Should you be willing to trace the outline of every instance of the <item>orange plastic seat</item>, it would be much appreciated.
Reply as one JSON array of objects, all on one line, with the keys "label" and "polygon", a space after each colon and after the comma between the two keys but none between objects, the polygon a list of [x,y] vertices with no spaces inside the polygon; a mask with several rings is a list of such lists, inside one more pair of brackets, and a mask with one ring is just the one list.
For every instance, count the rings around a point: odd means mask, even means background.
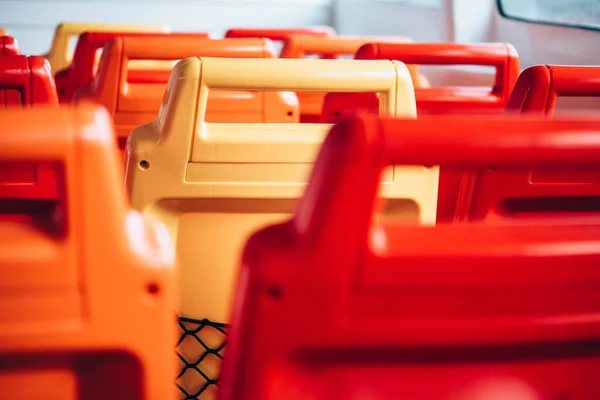
[{"label": "orange plastic seat", "polygon": [[[221,39],[191,38],[183,39],[158,34],[135,37],[118,37],[111,40],[105,46],[99,67],[93,83],[76,94],[75,101],[91,99],[107,107],[114,119],[120,149],[124,149],[128,134],[133,128],[153,120],[156,116],[160,107],[168,80],[168,75],[163,73],[163,78],[151,83],[132,83],[128,81],[128,61],[133,60],[177,60],[190,56],[203,56],[241,58],[275,58],[274,48],[268,39]],[[280,92],[232,92],[223,91],[212,94],[207,117],[207,122],[297,122],[299,113],[296,95]],[[140,75],[147,72],[155,75],[156,71],[139,71]]]},{"label": "orange plastic seat", "polygon": [[0,35],[0,56],[6,56],[19,55],[20,52],[17,40],[14,37],[5,35]]},{"label": "orange plastic seat", "polygon": [[[517,52],[512,45],[500,43],[461,44],[455,43],[371,43],[363,46],[356,52],[355,59],[393,59],[409,64],[432,65],[465,65],[490,66],[496,69],[494,84],[492,88],[478,87],[441,87],[415,88],[418,114],[481,113],[503,113],[520,71],[520,65]],[[373,94],[336,94],[328,94],[325,100],[322,112],[322,121],[330,123],[337,122],[347,111],[354,112],[361,110],[375,113],[371,106]]]},{"label": "orange plastic seat", "polygon": [[4,56],[0,57],[0,108],[5,108],[11,106],[58,105],[58,100],[54,80],[52,76],[49,64],[45,59],[39,56],[33,56],[18,55],[14,56]]},{"label": "orange plastic seat", "polygon": [[[96,58],[97,51],[103,48],[110,39],[123,36],[142,37],[150,35],[154,38],[157,37],[157,33],[131,32],[84,32],[79,37],[71,63],[67,69],[56,72],[55,79],[60,102],[71,102],[77,90],[92,84],[97,67]],[[129,71],[128,82],[137,83],[166,82],[170,73],[170,69],[165,69],[155,68],[155,69],[139,71],[135,70]],[[192,40],[198,38],[209,38],[208,33],[164,33],[172,38],[178,38],[184,40]]]},{"label": "orange plastic seat", "polygon": [[[315,36],[299,35],[297,36],[290,36],[285,39],[280,58],[304,58],[315,55],[325,59],[338,58],[345,55],[354,55],[361,46],[366,43],[377,41],[411,42],[411,38],[403,37],[388,38],[337,36]],[[300,104],[300,121],[308,123],[319,123],[323,105],[323,100],[326,94],[325,92],[297,92]],[[419,87],[420,82],[418,66],[409,66],[409,70],[416,86]],[[379,102],[373,103],[373,109],[377,114]]]},{"label": "orange plastic seat", "polygon": [[313,36],[324,37],[336,36],[336,32],[332,27],[326,26],[314,26],[316,27],[293,28],[232,28],[226,31],[224,38],[265,38],[274,41],[284,41],[289,37],[295,35]]},{"label": "orange plastic seat", "polygon": [[48,59],[54,73],[64,70],[70,65],[73,55],[70,50],[70,44],[72,40],[81,34],[88,31],[115,32],[163,32],[170,31],[170,27],[159,25],[141,25],[123,24],[101,23],[83,23],[61,22],[56,27],[49,51],[41,56]]},{"label": "orange plastic seat", "polygon": [[[600,335],[600,268],[600,220],[571,220],[560,225],[529,221],[516,226],[493,226],[481,224],[422,227],[377,219],[374,213],[383,168],[390,165],[452,164],[476,168],[490,162],[508,167],[535,163],[560,166],[575,164],[597,165],[600,152],[600,121],[526,119],[437,117],[422,121],[359,119],[334,126],[322,148],[303,197],[290,220],[261,229],[250,238],[244,251],[219,396],[220,400],[372,399],[459,400],[500,399],[539,400],[559,398],[595,400],[600,392],[600,358],[595,347]],[[481,134],[497,129],[499,134]]]},{"label": "orange plastic seat", "polygon": [[[455,221],[496,218],[495,214],[499,213],[505,217],[516,218],[533,214],[542,218],[549,213],[561,212],[570,214],[577,213],[600,213],[600,208],[595,205],[600,192],[600,173],[597,169],[578,165],[558,168],[532,167],[517,169],[489,165],[487,169],[466,172],[456,179],[456,198],[457,204],[453,216]],[[596,97],[600,95],[600,67],[582,66],[540,66],[529,67],[519,77],[507,106],[507,114],[537,114],[552,117],[557,97],[562,96],[589,96]],[[497,129],[486,134],[502,134]],[[440,171],[440,183],[444,173]]]},{"label": "orange plastic seat", "polygon": [[[0,392],[4,398],[13,400],[44,399],[76,400],[81,399],[135,399],[176,400],[172,376],[175,367],[172,344],[176,337],[173,315],[175,307],[173,246],[163,226],[127,209],[119,182],[121,174],[109,116],[102,110],[94,108],[67,109],[46,108],[0,111],[0,159],[3,163],[24,162],[42,162],[52,164],[61,177],[56,186],[59,196],[51,202],[38,198],[17,202],[0,201],[0,286],[2,294],[0,298],[0,357],[2,364],[0,375]],[[16,213],[22,218],[6,218]]]}]

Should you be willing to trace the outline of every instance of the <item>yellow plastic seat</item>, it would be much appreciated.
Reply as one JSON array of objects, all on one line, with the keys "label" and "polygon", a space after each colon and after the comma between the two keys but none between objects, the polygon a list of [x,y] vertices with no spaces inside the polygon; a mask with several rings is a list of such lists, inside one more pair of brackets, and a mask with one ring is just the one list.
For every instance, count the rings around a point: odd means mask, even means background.
[{"label": "yellow plastic seat", "polygon": [[[301,196],[319,148],[331,126],[326,124],[255,123],[205,123],[208,94],[212,90],[380,92],[380,113],[391,116],[416,117],[414,90],[410,74],[406,66],[400,62],[383,60],[247,59],[213,58],[186,58],[178,63],[173,70],[158,115],[154,121],[134,129],[128,138],[126,158],[126,190],[133,208],[162,220],[168,227],[175,241],[181,276],[181,303],[179,315],[193,319],[227,323],[235,279],[243,245],[250,233],[263,226],[283,220],[292,210],[297,199]],[[435,224],[438,177],[438,167],[391,167],[384,173],[384,197],[388,199],[386,211],[390,216],[427,224]],[[179,353],[191,364],[198,355],[198,343],[183,344]],[[208,376],[217,377],[221,361],[212,359],[198,365]],[[224,338],[217,332],[205,332],[201,338],[215,349]],[[203,383],[184,376],[181,384],[193,394]],[[206,391],[201,399],[210,398],[215,392]]]}]

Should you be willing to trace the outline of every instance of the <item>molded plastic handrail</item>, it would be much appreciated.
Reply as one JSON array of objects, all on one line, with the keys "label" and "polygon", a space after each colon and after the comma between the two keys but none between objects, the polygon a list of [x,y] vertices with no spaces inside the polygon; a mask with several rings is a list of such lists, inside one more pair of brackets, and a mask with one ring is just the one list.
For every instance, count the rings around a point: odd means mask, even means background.
[{"label": "molded plastic handrail", "polygon": [[[67,70],[61,71],[64,75],[64,82],[57,82],[58,89],[61,94],[61,100],[70,101],[77,90],[90,84],[93,82],[96,63],[96,54],[98,50],[103,48],[110,40],[116,37],[142,37],[149,36],[152,38],[161,37],[155,33],[129,32],[85,32],[80,35],[77,44],[71,64]],[[184,39],[195,38],[209,38],[208,33],[165,33],[161,35],[167,35],[172,38]]]},{"label": "molded plastic handrail", "polygon": [[[368,61],[340,60],[282,59],[247,59],[192,57],[179,62],[173,70],[157,120],[159,132],[171,132],[174,128],[166,125],[177,123],[171,116],[178,115],[197,115],[194,122],[200,131],[196,133],[195,138],[214,137],[208,131],[228,124],[200,123],[205,120],[208,95],[210,90],[305,91],[380,92],[382,112],[398,117],[405,113],[412,116],[414,112],[414,92],[407,68],[399,62],[378,60]],[[181,159],[200,162],[211,156],[205,153],[211,146],[193,146],[193,138],[188,138],[182,137],[165,137],[161,140],[168,142],[173,141],[173,151],[182,151]],[[296,129],[292,124],[275,125],[269,124],[269,130],[265,132],[265,124],[238,124],[238,132],[260,129],[264,135],[273,134],[273,141],[288,140],[295,135],[279,135],[283,131],[288,131]],[[183,92],[191,94],[191,84],[183,88],[178,88],[181,77],[185,77],[181,85],[198,80],[198,85],[195,89],[198,102],[197,109],[187,110],[190,106],[189,100],[181,97]],[[311,135],[307,133],[301,134],[301,130],[312,132],[309,127],[298,127],[296,136],[304,136],[304,141],[312,143]],[[171,93],[180,93],[178,99],[171,99]],[[222,155],[229,159],[235,159],[236,154]],[[275,162],[275,155],[271,154],[268,158]],[[259,159],[265,156],[258,153],[254,156]],[[178,143],[182,140],[189,140],[188,144]],[[319,133],[322,126],[317,126]],[[243,153],[248,157],[248,152]]]},{"label": "molded plastic handrail", "polygon": [[12,56],[0,57],[0,89],[9,90],[18,90],[21,95],[21,105],[47,104],[54,105],[58,104],[55,85],[51,74],[49,62],[41,56],[32,56],[18,55]]},{"label": "molded plastic handrail", "polygon": [[[394,67],[402,63],[392,64],[380,61],[371,61],[355,62],[351,60],[314,60],[292,59],[261,59],[243,60],[228,58],[222,58],[202,57],[202,84],[214,89],[314,91],[384,91],[389,90],[386,79],[381,79],[379,74],[385,71],[395,73]],[[353,82],[348,82],[348,76],[357,74],[362,71],[370,78]],[[303,79],[290,80],[290,71],[296,71]],[[246,74],[254,78],[247,79]]]},{"label": "molded plastic handrail", "polygon": [[[176,36],[156,34],[137,37],[119,37],[111,39],[105,46],[96,77],[92,85],[94,91],[100,92],[100,97],[107,97],[101,102],[114,112],[117,108],[117,99],[112,96],[116,89],[120,93],[124,93],[127,82],[128,61],[133,60],[179,60],[200,53],[226,56],[234,51],[238,57],[256,57],[268,53],[275,57],[274,47],[265,39],[212,39],[193,36],[177,35]],[[240,59],[235,59],[237,63]]]},{"label": "molded plastic handrail", "polygon": [[[381,100],[382,112],[397,116],[396,110],[414,110],[414,92],[411,79],[407,68],[399,62],[378,60],[365,61],[343,60],[277,59],[250,59],[214,58],[203,57],[183,59],[175,68],[171,76],[171,81],[176,80],[182,70],[196,70],[200,77],[199,94],[200,103],[196,111],[197,121],[205,121],[208,94],[210,90],[229,89],[237,90],[302,91],[372,92],[382,93]],[[165,113],[175,114],[180,105],[168,102],[169,95],[167,91],[165,98],[167,108],[161,110],[159,116]],[[192,160],[201,160],[203,156],[193,151]],[[202,130],[219,124],[202,124]],[[397,100],[403,104],[395,104]],[[390,82],[396,82],[391,87]],[[158,120],[165,121],[162,117]]]},{"label": "molded plastic handrail", "polygon": [[[308,55],[317,55],[321,58],[330,59],[342,55],[354,55],[361,46],[367,43],[382,41],[398,42],[400,43],[413,42],[409,37],[364,37],[340,36],[328,37],[306,36],[291,36],[285,40],[280,56],[280,58],[304,58]],[[323,101],[327,93],[324,91],[319,93],[298,93],[302,117],[301,122],[318,122],[322,113],[323,105]],[[421,81],[419,75],[418,67],[408,65],[415,87],[419,87]],[[377,101],[372,101],[376,105]]]},{"label": "molded plastic handrail", "polygon": [[595,97],[600,96],[600,66],[569,66],[547,65],[539,65],[530,67],[523,71],[517,81],[508,103],[507,110],[511,112],[542,112],[548,115],[552,114],[555,107],[557,98],[561,96],[584,96]]},{"label": "molded plastic handrail", "polygon": [[[441,118],[428,117],[418,120],[394,120],[369,117],[339,124],[333,128],[323,147],[301,204],[296,213],[296,221],[303,221],[306,229],[313,230],[307,237],[321,238],[321,229],[334,230],[342,236],[346,232],[357,232],[352,227],[360,226],[359,238],[366,239],[372,217],[381,170],[388,165],[431,165],[473,167],[489,165],[508,166],[524,166],[597,165],[600,152],[600,120],[566,119],[548,121],[537,118],[509,118],[445,116]],[[335,161],[331,158],[332,152],[336,153]]]},{"label": "molded plastic handrail", "polygon": [[0,56],[6,56],[19,55],[20,52],[17,40],[14,37],[5,35],[4,36],[0,35]]},{"label": "molded plastic handrail", "polygon": [[496,68],[495,82],[491,93],[500,97],[505,106],[520,71],[517,53],[513,45],[502,43],[469,44],[447,43],[413,43],[409,44],[395,43],[373,43],[362,46],[355,55],[355,59],[397,59],[407,64],[434,65],[471,65],[492,66]]},{"label": "molded plastic handrail", "polygon": [[297,36],[291,36],[286,39],[280,55],[281,58],[302,58],[309,54],[326,55],[343,55],[345,54],[354,55],[361,46],[365,44],[382,41],[386,41],[402,43],[409,43],[413,41],[410,38],[401,36],[388,38],[384,37],[354,36],[338,36],[326,37],[299,35]]},{"label": "molded plastic handrail", "polygon": [[328,26],[315,26],[317,27],[295,28],[232,28],[226,31],[224,38],[267,38],[276,41],[282,41],[290,36],[295,35],[320,36],[335,36],[336,34],[335,30]]}]

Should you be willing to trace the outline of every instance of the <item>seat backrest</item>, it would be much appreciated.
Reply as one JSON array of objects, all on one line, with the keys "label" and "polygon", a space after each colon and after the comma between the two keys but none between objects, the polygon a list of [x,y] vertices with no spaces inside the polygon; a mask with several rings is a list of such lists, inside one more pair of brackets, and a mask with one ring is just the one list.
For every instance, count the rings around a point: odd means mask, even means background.
[{"label": "seat backrest", "polygon": [[50,49],[43,57],[49,60],[53,73],[66,69],[71,62],[73,54],[70,51],[70,43],[72,39],[87,31],[118,32],[166,32],[170,30],[169,26],[161,25],[114,24],[104,23],[80,23],[62,22],[56,26]]},{"label": "seat backrest", "polygon": [[[146,219],[138,213],[128,209],[123,197],[110,117],[103,109],[89,108],[46,108],[0,111],[0,159],[2,163],[41,162],[52,164],[60,176],[57,186],[58,195],[52,203],[34,199],[13,204],[10,209],[3,200],[0,221],[0,289],[3,294],[0,298],[0,358],[2,362],[1,393],[8,398],[20,400],[49,397],[67,400],[112,398],[125,399],[177,399],[171,375],[175,367],[171,346],[177,337],[172,313],[175,306],[174,267],[174,250],[163,225]],[[21,219],[8,218],[13,213],[23,214]]]},{"label": "seat backrest", "polygon": [[[407,37],[389,37],[385,38],[381,37],[341,36],[317,36],[298,35],[286,37],[280,56],[282,58],[304,58],[308,56],[318,56],[325,59],[334,58],[338,58],[341,56],[353,56],[360,47],[366,43],[382,41],[401,42],[411,42],[411,39]],[[300,121],[312,123],[319,122],[323,105],[323,100],[326,94],[325,92],[301,92],[297,93],[300,103]],[[409,66],[409,70],[413,79],[413,84],[418,87],[419,85],[419,75],[418,66]],[[378,113],[378,100],[374,105],[374,112]]]},{"label": "seat backrest", "polygon": [[336,32],[332,27],[326,26],[314,26],[316,27],[292,28],[232,28],[227,30],[224,37],[227,38],[266,38],[275,41],[283,41],[292,36],[297,36],[299,35],[325,37],[336,36]]},{"label": "seat backrest", "polygon": [[[414,117],[414,92],[409,72],[402,63],[387,61],[276,59],[190,58],[181,61],[173,70],[161,108],[155,120],[132,131],[128,142],[126,160],[126,190],[133,208],[158,217],[166,223],[175,239],[182,280],[180,315],[203,323],[227,323],[235,275],[242,245],[248,234],[266,223],[286,218],[301,193],[315,156],[329,126],[322,124],[252,123],[208,123],[206,117],[211,91],[227,89],[258,91],[266,90],[321,91],[371,91],[381,93],[381,113],[397,116]],[[394,206],[388,210],[396,218],[426,223],[434,222],[437,182],[437,168],[427,168],[387,169],[384,180],[389,183],[386,195]],[[199,355],[192,342],[180,349],[183,358],[193,365]],[[210,361],[197,366],[211,377],[219,376],[217,366]],[[182,384],[189,388],[195,386],[195,371],[189,367],[189,373]],[[207,331],[202,338],[218,345],[223,341],[222,332],[211,337]]]},{"label": "seat backrest", "polygon": [[[541,217],[550,212],[554,213],[560,211],[567,213],[583,212],[587,214],[600,212],[600,207],[595,206],[596,196],[600,196],[600,171],[586,166],[573,166],[558,168],[543,168],[539,166],[518,169],[512,168],[500,168],[489,164],[489,168],[476,171],[466,171],[461,177],[456,179],[456,198],[457,204],[454,215],[456,221],[471,219],[494,218],[499,214],[514,218],[533,213]],[[596,97],[600,95],[600,68],[588,66],[540,66],[529,67],[519,77],[509,101],[507,108],[507,114],[537,114],[552,117],[557,96],[585,96]],[[443,169],[439,178],[442,185]]]},{"label": "seat backrest", "polygon": [[[153,38],[157,37],[157,33],[129,32],[84,32],[79,36],[72,61],[68,68],[56,73],[55,78],[60,102],[71,102],[77,90],[92,84],[97,66],[97,54],[106,44],[111,39],[124,36],[133,37],[143,37],[149,35]],[[173,64],[169,61],[161,63],[147,64],[140,67],[141,71],[134,72],[136,79],[132,83],[139,83],[152,82],[157,80],[167,82]],[[169,37],[187,40],[195,38],[209,38],[208,33],[163,33]]]},{"label": "seat backrest", "polygon": [[13,36],[3,35],[5,36],[0,35],[0,56],[5,56],[20,55],[20,52],[17,40]]},{"label": "seat backrest", "polygon": [[525,69],[519,76],[508,102],[507,109],[508,113],[542,113],[549,116],[553,114],[558,97],[600,97],[600,66],[573,66],[551,65],[537,65]]},{"label": "seat backrest", "polygon": [[[462,44],[454,43],[423,43],[413,44],[391,43],[373,43],[365,45],[358,50],[355,59],[393,59],[408,63],[417,63],[423,65],[469,65],[490,66],[496,69],[494,84],[492,88],[470,87],[444,87],[416,88],[415,93],[419,115],[425,114],[474,113],[503,113],[520,71],[518,54],[512,45],[501,43]],[[325,97],[321,118],[323,122],[338,122],[343,115],[361,110],[373,112],[372,105],[376,100],[373,94],[332,94]],[[438,221],[452,220],[454,214],[462,173],[450,167],[440,169],[437,214]]]},{"label": "seat backrest", "polygon": [[[440,87],[416,88],[417,109],[420,114],[477,113],[504,112],[510,95],[520,72],[520,66],[517,52],[512,45],[503,43],[486,43],[470,44],[448,43],[369,43],[361,47],[355,55],[355,59],[394,59],[409,64],[432,65],[469,65],[494,67],[496,71],[493,87]],[[324,101],[322,120],[329,123],[337,122],[348,111],[364,110],[369,111],[372,94],[330,94]]]},{"label": "seat backrest", "polygon": [[54,82],[48,61],[40,56],[33,56],[18,55],[14,56],[0,56],[0,108],[5,108],[9,106],[18,106],[57,105],[58,101]]},{"label": "seat backrest", "polygon": [[[261,229],[249,239],[244,251],[219,395],[219,400],[334,399],[502,399],[542,400],[562,396],[591,400],[598,394],[597,370],[600,366],[600,356],[595,345],[600,335],[599,306],[600,219],[570,222],[566,225],[529,223],[518,226],[494,226],[482,224],[418,227],[377,219],[373,214],[383,168],[389,165],[456,165],[476,167],[491,162],[507,166],[539,164],[562,166],[572,164],[597,165],[600,152],[600,121],[566,120],[557,123],[539,118],[522,120],[502,118],[441,117],[414,121],[370,118],[344,122],[333,128],[323,145],[304,194],[291,220]],[[503,135],[480,134],[498,126]]]},{"label": "seat backrest", "polygon": [[[43,57],[19,55],[15,56],[0,56],[0,109],[22,107],[58,107],[58,101],[49,63]],[[55,170],[44,163],[20,163],[7,166],[0,162],[0,201],[16,202],[26,199],[36,198],[55,199],[57,194],[56,190],[57,178]]]},{"label": "seat backrest", "polygon": [[[74,100],[91,99],[105,106],[113,116],[120,148],[124,149],[127,136],[135,127],[153,120],[158,112],[168,80],[168,75],[162,74],[163,78],[162,82],[135,84],[128,82],[128,60],[179,60],[193,55],[200,56],[243,58],[276,58],[273,47],[269,39],[213,39],[192,37],[185,39],[157,34],[140,37],[117,37],[108,42],[104,49],[99,68],[91,86],[81,89]],[[209,113],[209,121],[294,122],[298,120],[298,110],[297,97],[280,92],[264,93],[238,92],[217,92]]]}]

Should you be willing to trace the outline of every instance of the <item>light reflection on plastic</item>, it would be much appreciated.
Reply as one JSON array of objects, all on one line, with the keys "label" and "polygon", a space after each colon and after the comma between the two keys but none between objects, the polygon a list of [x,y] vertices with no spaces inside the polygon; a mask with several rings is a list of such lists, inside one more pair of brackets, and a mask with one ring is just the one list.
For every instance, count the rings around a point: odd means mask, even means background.
[{"label": "light reflection on plastic", "polygon": [[149,220],[136,211],[131,211],[127,214],[126,221],[127,236],[134,251],[151,261],[153,266],[157,268],[173,268],[175,260],[175,248],[171,237],[165,225],[156,220]]}]

